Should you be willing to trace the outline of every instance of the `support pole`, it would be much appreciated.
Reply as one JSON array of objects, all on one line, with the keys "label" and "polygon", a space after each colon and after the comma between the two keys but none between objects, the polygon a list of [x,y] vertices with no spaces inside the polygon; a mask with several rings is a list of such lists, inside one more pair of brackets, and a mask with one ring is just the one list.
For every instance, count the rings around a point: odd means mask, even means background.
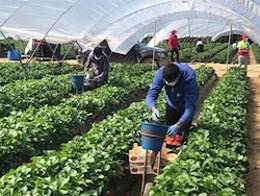
[{"label": "support pole", "polygon": [[228,66],[230,58],[229,55],[230,57],[230,47],[231,43],[232,31],[232,23],[230,26],[229,38],[228,45],[227,57],[227,61],[226,63],[227,65],[227,69],[228,67]]},{"label": "support pole", "polygon": [[[41,42],[44,41],[47,36],[51,30],[62,17],[72,8],[80,1],[78,1],[72,5],[61,14],[50,27],[46,33],[45,34],[41,41]],[[39,43],[35,49],[26,63],[26,66],[29,64],[35,54],[38,49],[40,45]]]},{"label": "support pole", "polygon": [[56,52],[59,45],[60,44],[56,44],[56,45],[53,51],[52,50],[52,55],[51,59],[52,63]]},{"label": "support pole", "polygon": [[189,37],[191,37],[190,24],[190,18],[188,18],[188,29]]},{"label": "support pole", "polygon": [[152,68],[154,71],[155,57],[155,51],[156,39],[157,25],[157,23],[155,19],[154,28],[154,39],[153,54]]},{"label": "support pole", "polygon": [[62,59],[60,63],[63,63],[65,60],[68,54],[75,45],[77,42],[78,41],[74,41],[73,43],[66,52]]}]

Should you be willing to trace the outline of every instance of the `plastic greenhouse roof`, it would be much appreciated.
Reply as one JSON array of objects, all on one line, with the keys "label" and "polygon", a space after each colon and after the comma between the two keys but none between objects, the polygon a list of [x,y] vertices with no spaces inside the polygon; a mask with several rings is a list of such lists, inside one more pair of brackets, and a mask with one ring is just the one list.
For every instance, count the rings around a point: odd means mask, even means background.
[{"label": "plastic greenhouse roof", "polygon": [[97,44],[106,39],[110,47],[113,51],[125,54],[141,38],[146,34],[153,33],[156,25],[156,43],[167,37],[171,29],[176,28],[179,37],[192,36],[211,36],[215,39],[219,36],[224,35],[229,31],[231,24],[234,31],[247,33],[255,42],[260,43],[260,0],[141,0],[96,0],[94,1],[88,0],[5,0],[0,0],[0,30],[7,35],[13,36],[17,39],[22,39],[27,40],[31,38],[41,39],[45,37],[47,41],[58,43],[63,43],[75,40],[84,45],[90,47]]}]

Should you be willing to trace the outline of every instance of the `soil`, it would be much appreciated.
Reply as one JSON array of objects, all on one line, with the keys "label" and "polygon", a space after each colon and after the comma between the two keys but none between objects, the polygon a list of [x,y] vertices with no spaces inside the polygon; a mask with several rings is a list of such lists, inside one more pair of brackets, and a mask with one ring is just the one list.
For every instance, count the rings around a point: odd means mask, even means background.
[{"label": "soil", "polygon": [[248,79],[248,81],[250,92],[249,100],[248,105],[247,128],[247,129],[249,133],[249,139],[248,143],[247,150],[249,161],[249,171],[247,175],[247,192],[248,196],[259,196],[260,194],[260,106],[259,102],[260,100],[260,96],[258,95],[260,91],[260,78],[258,77],[252,77]]}]

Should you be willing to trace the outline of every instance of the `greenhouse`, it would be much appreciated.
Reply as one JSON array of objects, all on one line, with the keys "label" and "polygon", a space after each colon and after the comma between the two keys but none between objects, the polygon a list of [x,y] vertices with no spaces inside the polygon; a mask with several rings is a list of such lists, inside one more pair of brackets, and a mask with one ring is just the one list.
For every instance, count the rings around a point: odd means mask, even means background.
[{"label": "greenhouse", "polygon": [[260,196],[260,101],[259,97],[260,87],[260,0],[70,0],[0,0],[0,176],[0,196],[58,196],[62,195],[81,196],[217,196]]}]

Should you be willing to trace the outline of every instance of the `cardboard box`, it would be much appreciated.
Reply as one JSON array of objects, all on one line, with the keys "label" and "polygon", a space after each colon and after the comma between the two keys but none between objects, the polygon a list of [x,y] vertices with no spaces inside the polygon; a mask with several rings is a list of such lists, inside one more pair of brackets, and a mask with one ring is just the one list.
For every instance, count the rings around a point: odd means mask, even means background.
[{"label": "cardboard box", "polygon": [[145,150],[140,146],[139,147],[137,143],[134,143],[134,145],[133,149],[129,151],[129,162],[130,164],[135,163],[142,163],[144,164],[146,152],[147,151],[147,156],[146,160],[147,164],[152,164],[155,158],[155,153],[153,151],[149,150]]}]

